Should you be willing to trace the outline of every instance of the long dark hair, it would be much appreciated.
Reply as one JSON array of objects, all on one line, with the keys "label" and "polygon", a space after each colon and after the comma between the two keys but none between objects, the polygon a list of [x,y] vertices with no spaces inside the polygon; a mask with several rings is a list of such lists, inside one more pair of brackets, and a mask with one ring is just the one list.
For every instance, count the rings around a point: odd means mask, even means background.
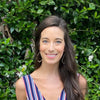
[{"label": "long dark hair", "polygon": [[[40,44],[39,46],[40,41],[41,33],[45,28],[49,27],[56,26],[63,30],[64,34],[65,48],[64,53],[60,61],[59,66],[59,72],[61,79],[62,83],[63,81],[65,91],[66,91],[67,96],[67,100],[84,100],[83,97],[83,96],[79,87],[79,84],[77,74],[77,68],[75,60],[75,54],[73,48],[73,46],[68,33],[68,30],[66,22],[61,18],[60,18],[57,16],[50,16],[48,17],[41,22],[36,31],[35,36],[35,69],[39,68],[41,66],[41,62],[39,62],[41,59],[41,55],[39,54],[39,50]],[[63,59],[63,63],[62,61]]]}]

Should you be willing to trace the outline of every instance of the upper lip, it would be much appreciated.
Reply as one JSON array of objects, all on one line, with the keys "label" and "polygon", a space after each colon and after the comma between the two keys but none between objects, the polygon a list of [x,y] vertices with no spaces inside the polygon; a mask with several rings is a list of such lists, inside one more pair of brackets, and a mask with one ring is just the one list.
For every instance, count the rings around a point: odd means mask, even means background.
[{"label": "upper lip", "polygon": [[52,54],[46,53],[46,55],[58,55],[56,54]]}]

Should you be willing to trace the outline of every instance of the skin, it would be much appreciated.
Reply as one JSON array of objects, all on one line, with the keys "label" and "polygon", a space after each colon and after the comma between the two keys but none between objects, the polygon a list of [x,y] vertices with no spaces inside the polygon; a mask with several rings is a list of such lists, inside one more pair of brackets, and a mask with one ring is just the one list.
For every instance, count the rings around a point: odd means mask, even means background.
[{"label": "skin", "polygon": [[85,98],[85,96],[87,92],[87,81],[81,74],[79,77],[79,85],[83,95]]},{"label": "skin", "polygon": [[40,43],[40,53],[42,57],[42,66],[46,65],[44,64],[49,64],[51,67],[51,65],[54,66],[56,65],[58,68],[59,62],[63,54],[64,50],[65,43],[64,42],[64,34],[62,30],[60,28],[56,27],[49,27],[45,29],[44,29],[41,34]]},{"label": "skin", "polygon": [[[64,38],[64,34],[62,30],[60,28],[53,26],[54,27],[49,27],[44,29],[41,33],[40,44],[40,52],[42,59],[42,63],[40,67],[32,73],[30,74],[32,78],[33,78],[35,83],[42,94],[46,99],[47,100],[57,100],[59,97],[64,87],[63,88],[63,84],[61,80],[60,81],[59,71],[58,73],[59,62],[63,54],[65,45]],[[26,100],[26,93],[24,83],[22,78],[20,78],[16,83],[16,94],[17,100]],[[80,75],[79,80],[80,86],[83,94],[85,95],[86,82],[85,78],[82,78],[84,77]]]}]

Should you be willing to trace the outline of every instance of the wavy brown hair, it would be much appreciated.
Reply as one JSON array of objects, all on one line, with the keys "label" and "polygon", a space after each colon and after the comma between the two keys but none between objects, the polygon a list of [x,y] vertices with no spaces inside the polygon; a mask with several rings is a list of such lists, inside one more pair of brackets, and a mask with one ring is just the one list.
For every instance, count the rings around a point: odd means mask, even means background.
[{"label": "wavy brown hair", "polygon": [[[56,26],[63,30],[64,34],[65,47],[63,56],[62,57],[59,64],[59,72],[62,83],[63,81],[65,91],[66,91],[67,96],[67,100],[84,100],[83,96],[79,87],[79,84],[77,74],[77,68],[75,60],[75,54],[74,52],[72,43],[69,36],[68,31],[67,25],[65,21],[66,20],[62,20],[64,19],[57,17],[59,16],[50,16],[48,17],[42,21],[36,30],[35,35],[35,69],[39,68],[41,66],[41,62],[38,62],[42,59],[40,54],[39,53],[40,41],[41,33],[45,28],[49,27]],[[62,61],[63,59],[63,63]]]}]

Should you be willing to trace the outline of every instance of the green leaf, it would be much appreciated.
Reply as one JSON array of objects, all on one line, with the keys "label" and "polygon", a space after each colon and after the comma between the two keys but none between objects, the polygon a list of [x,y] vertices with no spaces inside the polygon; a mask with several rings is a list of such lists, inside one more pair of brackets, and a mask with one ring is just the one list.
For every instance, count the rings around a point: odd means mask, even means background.
[{"label": "green leaf", "polygon": [[0,63],[0,67],[4,67],[5,65],[6,64]]},{"label": "green leaf", "polygon": [[14,27],[11,27],[10,30],[11,34],[14,30]]},{"label": "green leaf", "polygon": [[49,0],[48,5],[55,5],[55,2],[53,0]]},{"label": "green leaf", "polygon": [[6,45],[10,43],[10,38],[6,39],[5,41],[1,42]]},{"label": "green leaf", "polygon": [[36,12],[39,14],[41,14],[43,11],[43,9],[40,9]]},{"label": "green leaf", "polygon": [[93,3],[89,3],[89,8],[92,8],[90,9],[95,10],[95,4]]},{"label": "green leaf", "polygon": [[93,78],[88,78],[87,80],[88,82],[92,82],[93,80]]},{"label": "green leaf", "polygon": [[90,65],[89,69],[90,68],[95,68],[99,66],[98,64],[94,65]]},{"label": "green leaf", "polygon": [[39,2],[41,5],[45,5],[49,2],[47,1],[43,1]]},{"label": "green leaf", "polygon": [[66,7],[61,7],[61,10],[67,12],[65,13],[69,13],[69,9],[64,8]]},{"label": "green leaf", "polygon": [[95,11],[94,16],[96,19],[97,15],[97,11]]},{"label": "green leaf", "polygon": [[78,20],[77,19],[79,18],[75,17],[74,18],[74,23],[76,24]]}]

